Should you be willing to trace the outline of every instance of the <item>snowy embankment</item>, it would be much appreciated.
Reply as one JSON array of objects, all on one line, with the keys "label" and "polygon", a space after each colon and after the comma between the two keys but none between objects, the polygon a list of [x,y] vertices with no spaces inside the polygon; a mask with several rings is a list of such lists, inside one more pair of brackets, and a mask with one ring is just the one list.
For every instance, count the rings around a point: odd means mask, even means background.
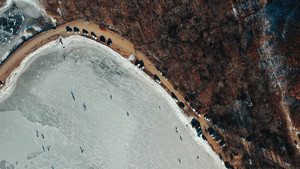
[{"label": "snowy embankment", "polygon": [[[1,91],[0,116],[0,127],[7,130],[0,130],[2,138],[0,142],[0,161],[5,160],[7,164],[15,165],[15,167],[42,168],[93,168],[225,168],[217,154],[212,151],[208,144],[199,138],[189,124],[190,119],[183,115],[177,105],[164,89],[146,74],[129,62],[118,53],[106,46],[84,37],[74,35],[63,40],[63,45],[59,44],[59,40],[51,42],[35,51],[23,60],[20,66],[11,75],[5,88]],[[178,129],[178,133],[174,131],[176,126]],[[80,147],[85,150],[82,154]],[[74,93],[74,100],[70,95]],[[41,134],[46,137],[41,139]]]}]

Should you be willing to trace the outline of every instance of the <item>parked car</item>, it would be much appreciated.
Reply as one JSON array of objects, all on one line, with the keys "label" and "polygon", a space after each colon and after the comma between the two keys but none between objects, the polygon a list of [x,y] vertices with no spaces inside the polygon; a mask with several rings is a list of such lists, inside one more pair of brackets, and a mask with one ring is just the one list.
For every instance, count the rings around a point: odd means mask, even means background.
[{"label": "parked car", "polygon": [[206,114],[205,113],[204,117],[207,121],[211,121],[210,117]]},{"label": "parked car", "polygon": [[67,33],[73,33],[73,31],[71,27],[67,26],[66,27]]},{"label": "parked car", "polygon": [[155,74],[154,75],[155,81],[159,84],[161,84],[161,81],[159,77]]},{"label": "parked car", "polygon": [[201,128],[197,133],[197,136],[200,137],[203,135]]},{"label": "parked car", "polygon": [[299,146],[296,140],[294,141],[295,143],[296,148],[299,148]]},{"label": "parked car", "polygon": [[178,99],[176,95],[172,92],[171,91],[171,95],[175,102],[177,103],[178,101]]},{"label": "parked car", "polygon": [[208,142],[207,138],[203,135],[202,134],[202,139],[206,142]]},{"label": "parked car", "polygon": [[223,148],[226,146],[225,143],[225,141],[223,139],[220,143],[220,147]]},{"label": "parked car", "polygon": [[191,124],[193,128],[196,128],[200,126],[200,122],[196,119],[194,117],[191,121]]},{"label": "parked car", "polygon": [[89,35],[88,31],[84,29],[83,30],[83,34],[87,36]]},{"label": "parked car", "polygon": [[220,137],[216,139],[216,143],[220,143],[222,140]]},{"label": "parked car", "polygon": [[80,33],[80,32],[79,28],[75,27],[74,28],[74,32],[78,34]]}]

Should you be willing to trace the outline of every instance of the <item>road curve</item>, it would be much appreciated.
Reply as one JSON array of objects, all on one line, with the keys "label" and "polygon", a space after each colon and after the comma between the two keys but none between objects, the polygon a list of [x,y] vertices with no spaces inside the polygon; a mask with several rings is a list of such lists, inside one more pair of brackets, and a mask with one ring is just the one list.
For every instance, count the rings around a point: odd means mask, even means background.
[{"label": "road curve", "polygon": [[106,40],[109,38],[111,39],[113,43],[110,47],[117,51],[124,56],[128,56],[133,53],[139,60],[143,60],[145,65],[145,69],[152,75],[156,74],[160,78],[162,83],[169,91],[174,93],[177,97],[179,101],[185,103],[185,107],[189,108],[188,107],[184,100],[184,97],[177,91],[173,87],[171,83],[163,78],[156,68],[142,52],[135,50],[134,46],[131,42],[111,31],[107,30],[103,30],[99,29],[99,25],[92,22],[86,22],[82,20],[76,20],[78,21],[73,21],[59,26],[55,29],[51,29],[41,33],[37,35],[25,42],[13,53],[10,56],[4,63],[0,65],[0,80],[5,84],[6,80],[12,71],[19,66],[22,60],[28,55],[38,48],[46,44],[51,41],[56,39],[60,36],[64,37],[71,36],[77,33],[67,33],[66,26],[73,28],[75,27],[79,28],[80,32],[78,35],[84,36],[82,30],[85,29],[89,32],[89,37],[91,38],[90,34],[93,32],[97,35],[97,40],[98,42],[101,35],[105,36]]}]

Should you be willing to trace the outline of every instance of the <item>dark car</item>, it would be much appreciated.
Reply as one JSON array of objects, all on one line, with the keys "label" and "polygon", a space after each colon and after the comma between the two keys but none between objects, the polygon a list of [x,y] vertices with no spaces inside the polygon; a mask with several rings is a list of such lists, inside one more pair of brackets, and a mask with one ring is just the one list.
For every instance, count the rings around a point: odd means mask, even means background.
[{"label": "dark car", "polygon": [[216,133],[214,129],[211,127],[209,127],[208,130],[211,137],[213,140],[216,136]]},{"label": "dark car", "polygon": [[108,47],[109,46],[112,45],[112,40],[109,38],[107,42]]},{"label": "dark car", "polygon": [[83,29],[83,34],[87,36],[89,34],[87,30]]},{"label": "dark car", "polygon": [[197,133],[198,138],[199,137],[203,134],[201,128]]},{"label": "dark car", "polygon": [[199,132],[201,130],[201,126],[197,126],[199,127],[196,127],[196,131]]},{"label": "dark car", "polygon": [[154,78],[157,83],[161,84],[161,81],[159,77],[155,74],[154,73]]},{"label": "dark car", "polygon": [[66,27],[67,33],[72,33],[73,31],[71,27],[67,26]]},{"label": "dark car", "polygon": [[220,143],[220,147],[222,148],[225,147],[225,141],[223,139]]},{"label": "dark car", "polygon": [[186,103],[189,103],[189,101],[188,97],[183,98],[185,99]]},{"label": "dark car", "polygon": [[198,128],[196,127],[200,126],[200,123],[197,119],[193,118],[191,122],[191,124],[193,128]]},{"label": "dark car", "polygon": [[175,102],[178,102],[178,98],[176,96],[172,91],[171,94],[171,95]]},{"label": "dark car", "polygon": [[210,117],[206,114],[205,113],[204,117],[207,121],[211,121]]},{"label": "dark car", "polygon": [[107,41],[106,40],[104,36],[102,34],[100,37],[100,41],[103,42]]},{"label": "dark car", "polygon": [[75,27],[74,28],[74,32],[76,33],[80,33],[80,32],[79,28]]},{"label": "dark car", "polygon": [[206,142],[208,142],[207,138],[203,135],[202,134],[202,139]]},{"label": "dark car", "polygon": [[93,32],[91,32],[91,36],[96,40],[97,38],[96,34]]},{"label": "dark car", "polygon": [[179,102],[178,104],[180,108],[184,109],[185,107],[183,102]]}]

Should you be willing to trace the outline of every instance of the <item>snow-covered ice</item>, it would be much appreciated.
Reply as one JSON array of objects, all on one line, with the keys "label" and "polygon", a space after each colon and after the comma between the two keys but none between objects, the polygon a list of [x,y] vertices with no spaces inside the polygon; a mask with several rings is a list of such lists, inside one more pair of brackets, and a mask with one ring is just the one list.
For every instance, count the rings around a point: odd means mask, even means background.
[{"label": "snow-covered ice", "polygon": [[[0,165],[12,165],[17,168],[73,168],[202,168],[225,168],[217,154],[212,151],[210,147],[199,138],[195,137],[196,133],[192,130],[187,117],[183,115],[176,104],[163,88],[143,72],[117,53],[108,47],[89,39],[75,35],[64,40],[65,49],[58,41],[52,42],[33,53],[22,62],[22,66],[13,73],[9,80],[10,88],[6,87],[2,92],[2,101],[0,105]],[[75,100],[73,100],[71,92],[73,92]],[[86,112],[82,106],[86,104]],[[178,127],[178,133],[174,130]],[[82,154],[80,147],[84,149]]]}]

